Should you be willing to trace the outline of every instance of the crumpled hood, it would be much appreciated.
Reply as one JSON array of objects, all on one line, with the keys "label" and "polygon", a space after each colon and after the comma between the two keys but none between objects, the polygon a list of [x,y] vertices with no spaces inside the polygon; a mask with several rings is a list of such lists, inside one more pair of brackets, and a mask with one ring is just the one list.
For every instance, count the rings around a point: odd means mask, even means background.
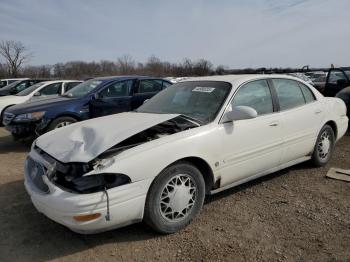
[{"label": "crumpled hood", "polygon": [[177,114],[155,114],[145,113],[127,112],[98,118],[76,123],[69,126],[57,129],[40,136],[36,141],[36,145],[54,158],[64,163],[73,162],[89,162],[108,149],[128,138],[136,134],[153,126],[178,116]]}]

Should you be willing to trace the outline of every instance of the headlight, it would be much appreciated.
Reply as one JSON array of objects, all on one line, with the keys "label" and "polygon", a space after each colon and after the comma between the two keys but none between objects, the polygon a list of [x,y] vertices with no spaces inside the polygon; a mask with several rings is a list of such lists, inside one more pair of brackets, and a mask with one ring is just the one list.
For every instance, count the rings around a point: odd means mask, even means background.
[{"label": "headlight", "polygon": [[80,193],[92,193],[102,191],[105,189],[108,189],[127,184],[131,182],[131,179],[127,176],[123,174],[107,173],[102,173],[104,174],[100,174],[78,177],[80,178],[76,178],[71,181],[71,186],[74,191],[76,191]]},{"label": "headlight", "polygon": [[35,112],[23,114],[17,115],[14,120],[14,122],[27,122],[40,120],[44,115],[45,113],[45,111],[40,111],[42,112]]}]

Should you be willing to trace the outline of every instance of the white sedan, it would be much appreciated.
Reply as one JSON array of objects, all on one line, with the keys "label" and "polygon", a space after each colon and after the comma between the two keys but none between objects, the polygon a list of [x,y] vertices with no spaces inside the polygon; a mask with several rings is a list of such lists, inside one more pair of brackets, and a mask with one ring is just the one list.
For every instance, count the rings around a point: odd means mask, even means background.
[{"label": "white sedan", "polygon": [[56,81],[50,81],[42,82],[35,84],[28,88],[14,95],[0,97],[0,125],[2,122],[3,114],[6,108],[14,105],[23,103],[28,101],[34,98],[40,98],[55,95],[62,94],[72,88],[83,81],[71,80],[58,80]]},{"label": "white sedan", "polygon": [[294,77],[278,75],[230,75],[189,79],[167,88],[141,106],[137,111],[108,116],[77,123],[48,133],[38,138],[34,143],[25,164],[25,186],[37,210],[53,220],[79,233],[93,233],[113,229],[143,220],[158,232],[171,233],[184,228],[201,210],[205,195],[212,194],[310,159],[315,166],[323,166],[330,160],[335,144],[346,132],[348,123],[344,101],[336,98],[326,98],[310,85]]}]

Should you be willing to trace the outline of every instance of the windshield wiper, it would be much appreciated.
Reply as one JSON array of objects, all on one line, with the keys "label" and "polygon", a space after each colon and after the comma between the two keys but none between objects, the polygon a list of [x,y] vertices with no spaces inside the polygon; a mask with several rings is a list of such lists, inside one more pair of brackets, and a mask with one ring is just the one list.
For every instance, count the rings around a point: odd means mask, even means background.
[{"label": "windshield wiper", "polygon": [[201,122],[203,121],[197,119],[184,114],[182,114],[179,116],[188,120],[190,120],[196,123],[200,126],[204,124],[204,122]]}]

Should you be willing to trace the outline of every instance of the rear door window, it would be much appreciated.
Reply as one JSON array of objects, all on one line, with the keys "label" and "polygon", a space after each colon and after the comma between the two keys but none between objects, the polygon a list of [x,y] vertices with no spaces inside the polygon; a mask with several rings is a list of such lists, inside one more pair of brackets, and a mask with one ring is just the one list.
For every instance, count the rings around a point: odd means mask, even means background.
[{"label": "rear door window", "polygon": [[118,82],[110,85],[100,92],[100,97],[103,98],[112,98],[128,96],[130,95],[131,90],[133,82],[133,80],[128,80],[126,81]]},{"label": "rear door window", "polygon": [[60,82],[58,83],[51,84],[45,87],[41,90],[40,91],[41,95],[56,95],[60,93],[62,83]]},{"label": "rear door window", "polygon": [[333,84],[337,84],[338,79],[339,80],[343,80],[347,81],[347,78],[343,72],[339,70],[331,70],[329,74],[328,83]]},{"label": "rear door window", "polygon": [[139,86],[138,93],[143,93],[158,92],[162,90],[162,84],[163,86],[162,80],[140,80]]},{"label": "rear door window", "polygon": [[272,81],[276,91],[280,106],[281,111],[290,109],[295,108],[301,106],[305,104],[305,101],[304,96],[301,90],[301,89],[296,81],[287,79],[273,79]]}]

